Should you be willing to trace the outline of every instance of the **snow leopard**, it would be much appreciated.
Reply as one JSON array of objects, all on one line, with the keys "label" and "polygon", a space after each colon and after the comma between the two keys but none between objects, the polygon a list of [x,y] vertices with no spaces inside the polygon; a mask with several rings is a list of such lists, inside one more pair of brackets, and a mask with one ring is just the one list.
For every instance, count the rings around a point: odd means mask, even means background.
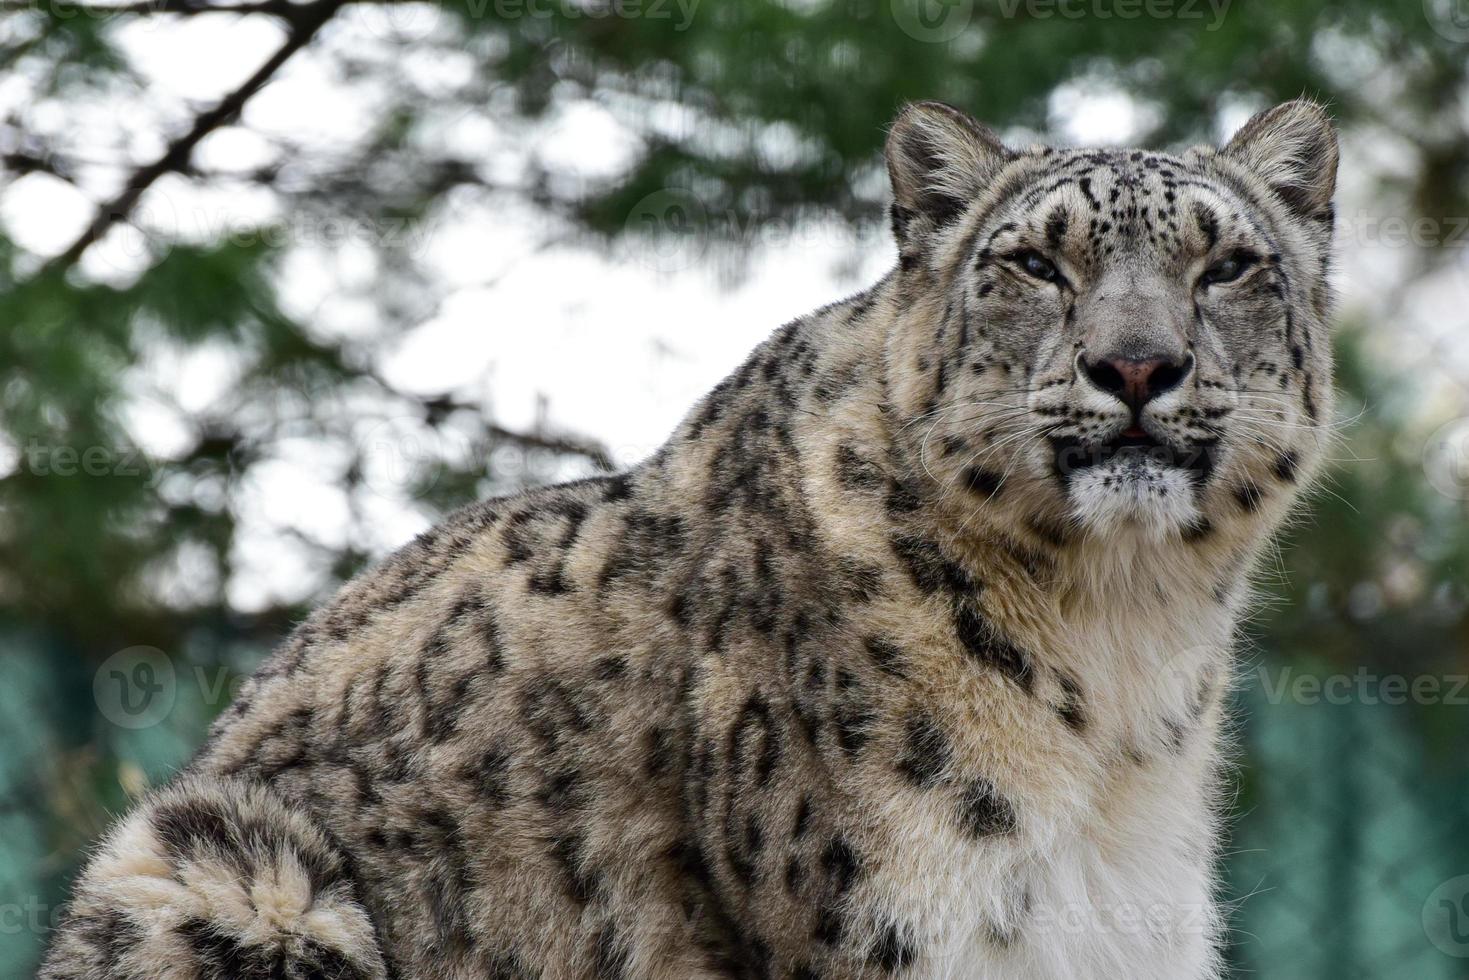
[{"label": "snow leopard", "polygon": [[961,110],[931,101],[904,107],[885,140],[896,264],[871,288],[782,326],[694,408],[652,457],[624,471],[467,505],[352,582],[300,626],[242,687],[191,764],[124,815],[83,866],[41,972],[42,980],[544,980],[1217,979],[1226,924],[1216,897],[1234,641],[1259,555],[1319,472],[1332,428],[1330,261],[1338,139],[1325,109],[1302,99],[1259,113],[1225,144],[1177,151],[1012,147]]}]

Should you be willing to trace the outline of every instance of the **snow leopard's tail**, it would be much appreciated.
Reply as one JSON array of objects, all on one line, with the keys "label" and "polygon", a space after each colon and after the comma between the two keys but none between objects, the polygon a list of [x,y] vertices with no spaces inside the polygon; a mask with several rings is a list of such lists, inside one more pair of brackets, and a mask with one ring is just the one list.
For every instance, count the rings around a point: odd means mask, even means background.
[{"label": "snow leopard's tail", "polygon": [[345,858],[313,819],[261,784],[194,776],[151,796],[109,834],[78,880],[70,904],[38,979],[46,980],[384,980],[387,975],[371,919],[358,898]]}]

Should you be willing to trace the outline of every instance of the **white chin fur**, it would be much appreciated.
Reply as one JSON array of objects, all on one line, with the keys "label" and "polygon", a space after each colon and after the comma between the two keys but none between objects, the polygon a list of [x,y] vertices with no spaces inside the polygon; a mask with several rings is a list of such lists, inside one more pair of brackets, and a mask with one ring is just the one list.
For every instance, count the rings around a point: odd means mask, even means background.
[{"label": "white chin fur", "polygon": [[1078,520],[1089,529],[1102,534],[1130,531],[1162,540],[1173,536],[1200,517],[1194,490],[1195,477],[1187,471],[1140,461],[1115,461],[1074,474],[1070,482],[1069,497]]}]

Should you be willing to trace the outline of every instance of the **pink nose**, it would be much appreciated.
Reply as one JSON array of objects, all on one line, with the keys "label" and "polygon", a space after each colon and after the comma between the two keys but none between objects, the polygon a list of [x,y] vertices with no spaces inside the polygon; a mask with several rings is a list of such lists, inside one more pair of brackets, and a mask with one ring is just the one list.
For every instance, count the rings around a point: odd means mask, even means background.
[{"label": "pink nose", "polygon": [[1133,408],[1139,409],[1150,400],[1176,387],[1183,382],[1192,369],[1193,357],[1185,353],[1180,359],[1164,358],[1137,359],[1118,357],[1106,357],[1095,360],[1083,358],[1083,369],[1092,383],[1102,390],[1115,396]]}]

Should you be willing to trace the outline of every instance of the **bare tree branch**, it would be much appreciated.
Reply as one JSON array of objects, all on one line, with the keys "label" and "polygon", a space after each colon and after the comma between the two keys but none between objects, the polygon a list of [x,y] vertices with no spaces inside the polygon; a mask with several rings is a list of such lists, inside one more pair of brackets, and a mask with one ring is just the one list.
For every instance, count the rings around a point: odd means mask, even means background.
[{"label": "bare tree branch", "polygon": [[[610,472],[617,469],[607,449],[597,441],[563,434],[555,434],[537,430],[528,432],[512,430],[492,423],[485,423],[484,432],[495,440],[512,443],[527,449],[538,449],[585,458],[600,470]],[[426,398],[400,392],[378,377],[378,383],[398,397],[417,401],[425,410],[431,420],[441,418],[455,411],[464,410],[479,413],[479,407],[458,400],[449,395],[438,395]]]},{"label": "bare tree branch", "polygon": [[44,173],[74,184],[75,180],[70,167],[56,157],[49,155],[18,150],[13,152],[0,154],[0,166],[19,176],[37,172]]},{"label": "bare tree branch", "polygon": [[119,194],[102,206],[84,233],[64,252],[49,262],[42,271],[43,276],[60,274],[75,264],[86,250],[103,236],[112,226],[128,217],[146,190],[163,175],[185,170],[197,145],[210,133],[234,119],[248,100],[265,86],[286,61],[308,44],[316,34],[349,0],[318,0],[310,4],[282,4],[288,8],[291,28],[286,41],[254,74],[212,108],[196,116],[189,130],[171,143],[157,160],[135,171]]},{"label": "bare tree branch", "polygon": [[561,454],[584,457],[600,470],[611,472],[616,468],[607,450],[598,443],[592,440],[533,432],[518,432],[490,423],[485,430],[495,439],[513,443],[527,448],[547,450]]}]

